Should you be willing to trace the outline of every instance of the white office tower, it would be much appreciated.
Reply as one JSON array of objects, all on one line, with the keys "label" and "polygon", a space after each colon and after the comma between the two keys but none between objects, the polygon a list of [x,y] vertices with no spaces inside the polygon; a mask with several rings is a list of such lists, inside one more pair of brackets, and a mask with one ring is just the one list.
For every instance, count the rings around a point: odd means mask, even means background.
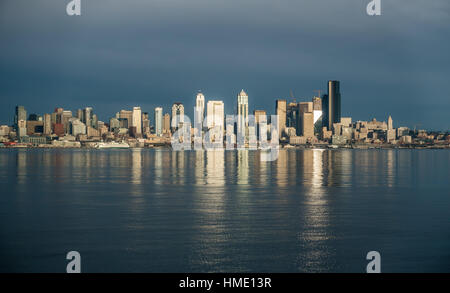
[{"label": "white office tower", "polygon": [[224,120],[224,102],[222,101],[208,101],[207,106],[207,127],[209,128],[213,128],[217,126],[219,126],[223,128]]},{"label": "white office tower", "polygon": [[196,109],[195,107],[197,121],[194,121],[194,123],[200,123],[202,124],[204,119],[205,103],[205,99],[204,95],[200,92],[199,92],[196,97]]},{"label": "white office tower", "polygon": [[239,138],[240,134],[243,138],[248,138],[248,96],[244,90],[241,90],[237,97],[238,98],[237,109],[238,118],[237,125],[237,132]]},{"label": "white office tower", "polygon": [[210,140],[213,142],[220,142],[223,136],[224,124],[224,101],[208,101],[207,106],[207,128],[210,129]]},{"label": "white office tower", "polygon": [[92,127],[92,122],[93,108],[91,107],[86,107],[83,111],[83,119],[85,119],[81,121],[87,126],[85,127]]},{"label": "white office tower", "polygon": [[132,126],[135,127],[136,127],[136,134],[142,134],[142,115],[141,108],[139,107],[135,107],[133,108],[132,117]]},{"label": "white office tower", "polygon": [[155,131],[157,136],[161,136],[163,131],[163,109],[162,107],[159,107],[155,108]]},{"label": "white office tower", "polygon": [[174,130],[180,127],[181,126],[179,125],[184,123],[184,107],[182,103],[176,102],[178,103],[174,103],[172,107],[172,115],[171,126],[173,130]]}]

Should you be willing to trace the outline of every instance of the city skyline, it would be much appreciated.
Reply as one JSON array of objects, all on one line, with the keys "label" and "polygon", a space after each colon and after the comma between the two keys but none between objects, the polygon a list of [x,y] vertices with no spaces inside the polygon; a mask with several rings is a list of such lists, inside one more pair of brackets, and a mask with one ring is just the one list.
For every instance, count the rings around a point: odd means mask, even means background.
[{"label": "city skyline", "polygon": [[[239,96],[244,89],[235,91],[234,97],[226,99],[218,97],[212,97],[206,94],[208,92],[200,89],[196,93],[192,93],[191,99],[185,98],[175,98],[158,105],[152,108],[142,107],[141,105],[129,103],[118,105],[119,109],[132,109],[136,107],[144,109],[141,111],[149,114],[151,126],[155,126],[155,109],[162,108],[164,115],[168,113],[172,116],[172,109],[173,104],[178,103],[182,104],[185,110],[185,114],[190,118],[193,124],[196,104],[200,93],[203,98],[205,115],[206,113],[206,105],[207,101],[224,101],[225,115],[232,114],[237,114],[238,102],[235,96]],[[81,106],[81,109],[90,108],[96,109],[98,120],[107,121],[117,112],[117,109],[110,113],[106,113],[104,109],[93,104],[93,103]],[[247,95],[248,103],[248,112],[252,113],[255,111],[262,110],[266,111],[267,115],[276,114],[276,107],[272,107],[265,108],[257,106],[254,102],[251,96],[247,94],[247,90],[243,91]],[[277,100],[286,100],[287,104],[292,101],[299,103],[310,102],[318,97],[311,91],[312,95],[300,98],[289,96],[274,97],[272,103]],[[355,119],[355,120],[384,119],[392,113],[387,111],[376,116],[364,117],[359,113],[351,113],[349,110],[341,112],[341,116],[361,117],[361,119]],[[402,125],[406,127],[426,130],[429,131],[449,131],[450,127],[432,128],[423,127],[423,121],[412,121],[410,125],[403,123]],[[0,125],[14,125],[14,115],[9,115],[10,119],[5,119],[5,117],[0,117]],[[58,108],[68,109],[75,114],[78,108],[67,108],[62,103],[54,106],[48,105],[47,109]],[[52,113],[47,110],[46,112],[29,111],[29,114],[41,114]],[[26,104],[15,103],[14,108],[19,105],[29,109]],[[314,90],[315,93],[319,92],[326,93],[326,90]],[[45,108],[42,102],[38,108]],[[324,94],[319,98],[323,98],[327,94]],[[344,98],[344,105],[347,104]],[[192,107],[185,106],[190,104]],[[339,108],[343,109],[342,104]],[[315,116],[314,120],[317,120]]]},{"label": "city skyline", "polygon": [[[80,109],[68,109],[61,105],[57,105],[46,107],[49,109],[64,109],[64,111],[70,111],[77,117],[77,111],[96,110],[96,119],[109,124],[110,119],[117,113],[121,111],[129,111],[125,109],[131,109],[130,112],[133,118],[129,119],[133,121],[138,118],[133,115],[134,110],[139,110],[142,114],[145,113],[149,118],[150,126],[156,129],[156,111],[162,111],[163,116],[169,114],[171,118],[173,114],[173,106],[176,104],[182,105],[183,109],[183,113],[189,117],[192,123],[192,127],[194,127],[195,109],[197,105],[199,95],[201,95],[203,103],[203,118],[206,118],[207,109],[206,105],[208,101],[222,101],[224,105],[224,115],[239,114],[239,98],[242,92],[246,95],[248,111],[247,115],[256,111],[264,111],[267,116],[278,114],[276,106],[268,109],[259,107],[252,105],[252,99],[242,88],[234,97],[238,96],[238,100],[232,102],[221,99],[206,96],[203,90],[198,90],[194,97],[194,104],[189,101],[186,104],[193,104],[192,109],[186,109],[186,105],[185,102],[179,102],[184,99],[173,99],[173,100],[157,106],[151,109],[145,108],[143,111],[141,106],[132,104],[131,106],[123,107],[103,117],[99,117],[98,112],[103,112],[102,109],[93,105],[81,107]],[[313,106],[314,100],[318,98],[322,99],[328,96],[324,93],[321,98],[314,95],[308,98],[303,98],[300,100],[294,97],[276,98],[272,101],[286,101],[286,108],[284,112],[288,113],[288,104],[294,102],[297,104],[303,103],[301,104],[311,103],[311,107]],[[27,121],[30,115],[39,115],[43,117],[48,114],[54,112],[48,111],[42,113],[31,110],[24,104],[16,104],[13,108],[24,107],[27,113],[26,119]],[[423,125],[417,122],[412,125],[401,124],[402,126],[414,129],[420,129],[428,131],[437,131],[444,132],[450,130],[450,128],[432,129],[421,127]],[[354,121],[367,121],[373,119],[386,119],[386,117],[392,116],[388,111],[385,115],[378,117],[373,116],[360,119],[354,119]],[[10,122],[4,123],[0,123],[0,125],[4,125],[13,126],[17,123],[15,115],[8,115],[11,116]],[[353,113],[343,112],[347,115],[342,114],[342,107],[340,107],[340,116],[345,117],[358,117]],[[318,115],[316,109],[314,108],[313,118],[315,123],[322,114]],[[288,114],[285,118],[285,123],[286,127],[289,127]],[[0,117],[0,121],[4,121],[7,119]],[[161,134],[162,132],[162,120],[161,122]],[[137,132],[142,134],[142,130]],[[324,111],[324,117],[327,115]],[[338,122],[340,118],[334,121]],[[332,80],[327,81],[332,83]],[[228,108],[231,111],[227,112]],[[158,119],[163,119],[162,116]],[[340,85],[340,81],[335,81],[339,83]],[[339,95],[339,99],[341,99],[340,94]],[[85,123],[87,121],[81,121]]]},{"label": "city skyline", "polygon": [[275,99],[275,116],[265,109],[252,110],[254,115],[249,115],[249,97],[243,88],[236,96],[236,110],[230,114],[225,112],[224,101],[206,99],[202,92],[198,91],[195,100],[194,117],[189,117],[182,102],[173,102],[170,113],[164,112],[164,107],[155,107],[154,112],[154,125],[151,125],[149,112],[142,112],[141,107],[135,106],[130,110],[122,109],[110,118],[108,122],[100,121],[92,106],[77,110],[75,115],[69,110],[56,107],[53,113],[41,115],[34,113],[29,114],[23,105],[16,105],[13,126],[1,125],[0,130],[2,146],[35,147],[47,147],[51,146],[68,147],[122,148],[161,145],[170,146],[176,150],[207,147],[248,148],[266,148],[269,141],[272,146],[282,144],[289,147],[301,146],[341,147],[363,148],[372,147],[446,147],[446,143],[450,140],[449,132],[432,132],[415,128],[411,129],[402,125],[395,125],[391,114],[384,120],[355,120],[350,116],[342,115],[342,94],[340,88],[341,83],[337,80],[329,80],[327,84],[328,90],[321,96],[313,96],[310,101],[297,101],[293,96],[289,101],[285,99]]}]

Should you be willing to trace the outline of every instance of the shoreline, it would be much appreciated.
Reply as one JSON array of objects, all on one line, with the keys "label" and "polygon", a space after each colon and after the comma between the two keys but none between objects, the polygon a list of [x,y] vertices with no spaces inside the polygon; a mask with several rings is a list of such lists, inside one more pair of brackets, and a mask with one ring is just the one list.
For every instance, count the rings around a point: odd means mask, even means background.
[{"label": "shoreline", "polygon": [[[321,145],[288,145],[280,146],[279,150],[304,150],[313,149],[336,150],[340,150],[344,149],[349,150],[381,150],[379,149],[387,150],[404,149],[425,150],[429,149],[450,150],[450,145],[430,145],[426,146],[420,145],[402,145],[400,146],[394,145],[327,145],[319,144]],[[97,150],[107,150],[118,149],[122,150],[129,149],[166,149],[173,150],[171,146],[164,145],[156,146],[133,147],[123,148],[98,148],[87,146],[74,147],[68,146],[36,146],[17,145],[13,146],[0,146],[0,149],[47,149],[74,149]],[[234,148],[230,150],[245,150],[256,151],[262,149],[240,148]],[[209,150],[204,148],[200,150]],[[223,150],[227,150],[224,146]],[[191,150],[195,150],[193,147]],[[188,149],[183,151],[189,151]]]}]

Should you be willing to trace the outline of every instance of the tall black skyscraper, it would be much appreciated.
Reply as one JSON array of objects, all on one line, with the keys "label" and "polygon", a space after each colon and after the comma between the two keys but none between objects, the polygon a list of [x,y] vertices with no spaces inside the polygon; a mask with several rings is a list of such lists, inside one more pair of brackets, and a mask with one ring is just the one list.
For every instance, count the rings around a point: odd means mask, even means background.
[{"label": "tall black skyscraper", "polygon": [[16,106],[15,110],[14,125],[17,130],[18,128],[18,124],[20,120],[22,120],[26,121],[27,119],[27,112],[24,107],[25,106]]},{"label": "tall black skyscraper", "polygon": [[323,95],[322,102],[322,108],[323,114],[322,125],[329,130],[333,130],[333,123],[339,123],[341,118],[341,102],[340,85],[339,81],[328,81],[328,94]]}]

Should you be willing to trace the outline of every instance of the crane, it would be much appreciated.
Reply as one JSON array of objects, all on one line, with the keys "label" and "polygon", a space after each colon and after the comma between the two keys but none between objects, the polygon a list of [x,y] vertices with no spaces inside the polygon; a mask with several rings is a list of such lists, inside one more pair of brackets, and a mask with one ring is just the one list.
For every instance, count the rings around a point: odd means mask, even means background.
[{"label": "crane", "polygon": [[315,90],[313,91],[318,93],[318,97],[321,98],[321,94],[322,90]]}]

